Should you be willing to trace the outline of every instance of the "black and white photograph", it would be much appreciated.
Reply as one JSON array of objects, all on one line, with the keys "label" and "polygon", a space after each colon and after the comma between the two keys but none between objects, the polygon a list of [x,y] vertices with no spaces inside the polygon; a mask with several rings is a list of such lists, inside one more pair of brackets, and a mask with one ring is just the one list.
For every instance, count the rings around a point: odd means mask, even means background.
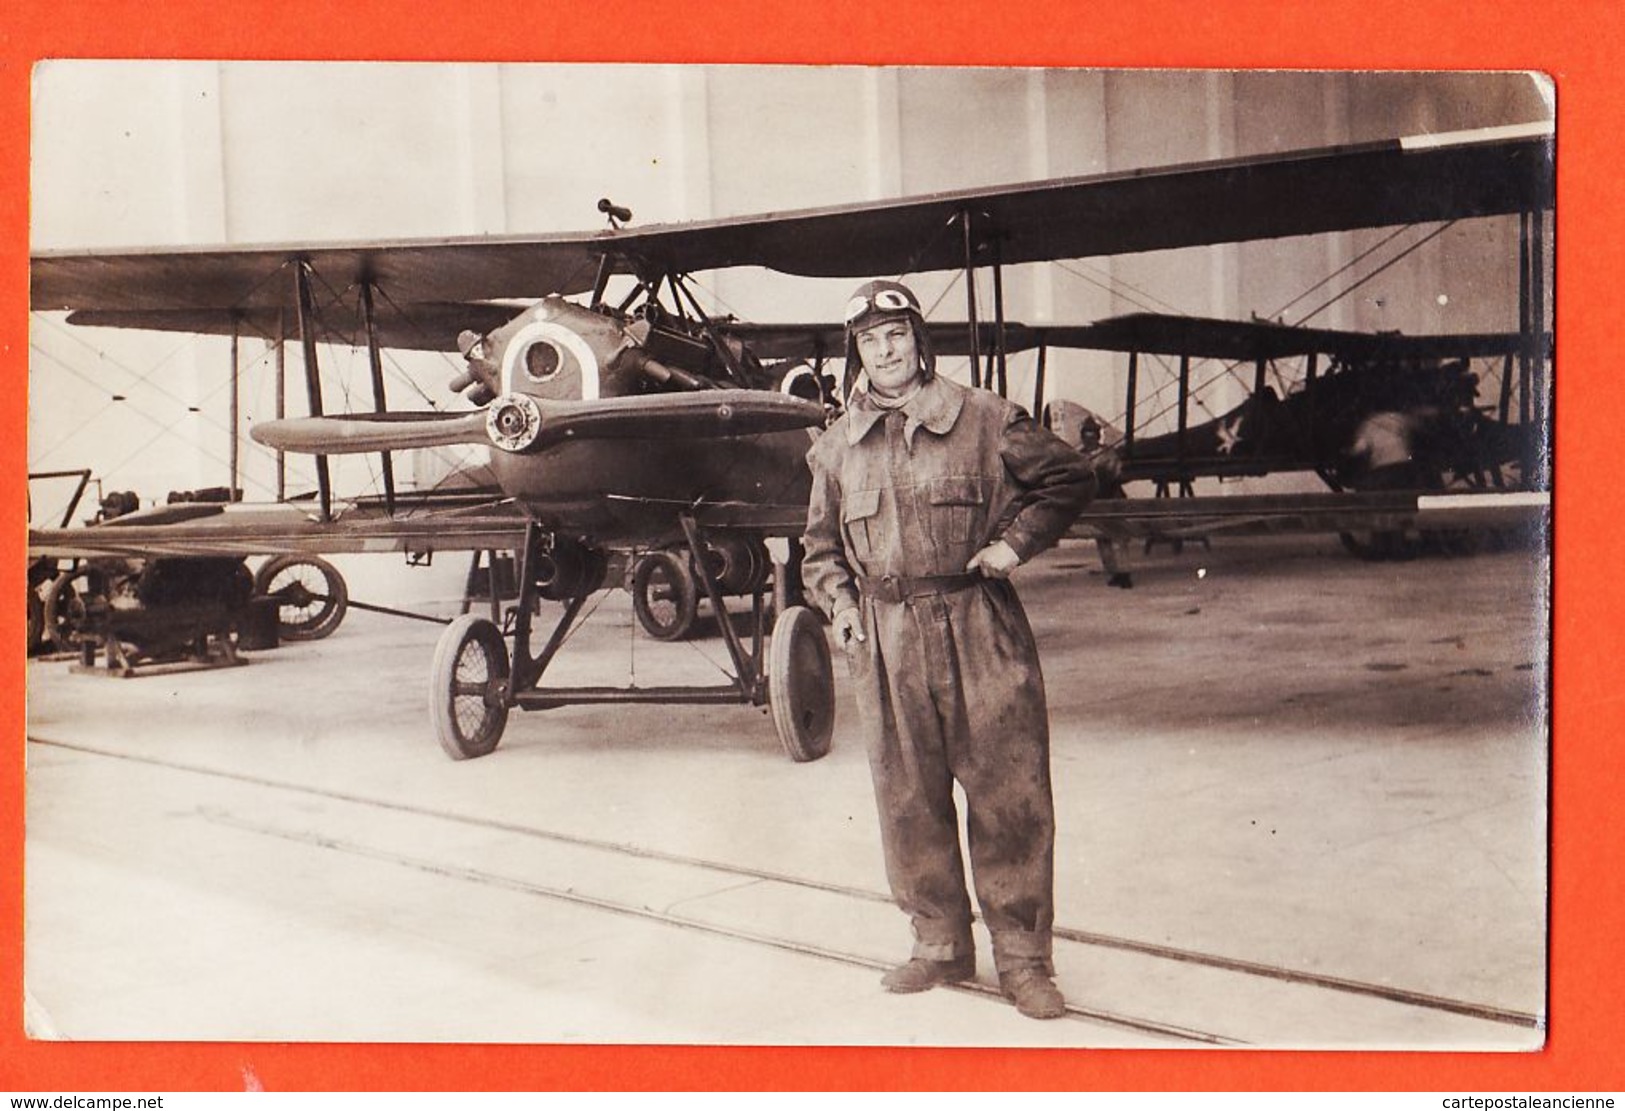
[{"label": "black and white photograph", "polygon": [[116,60],[43,60],[32,73],[27,381],[28,547],[23,964],[27,1037],[44,1041],[1536,1051],[1546,1045],[1549,991],[1551,552],[1556,87],[1542,72]]}]

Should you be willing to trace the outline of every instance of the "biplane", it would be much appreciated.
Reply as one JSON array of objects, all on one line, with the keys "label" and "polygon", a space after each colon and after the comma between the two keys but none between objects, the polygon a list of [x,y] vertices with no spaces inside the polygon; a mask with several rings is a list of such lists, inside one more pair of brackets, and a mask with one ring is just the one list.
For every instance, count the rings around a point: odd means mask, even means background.
[{"label": "biplane", "polygon": [[[1539,451],[1529,370],[1516,363],[1527,341],[1520,333],[1413,336],[1397,333],[1377,334],[1140,313],[1079,328],[1055,329],[1050,341],[1128,354],[1121,451],[1123,481],[1150,480],[1164,496],[1173,487],[1187,493],[1196,477],[1244,477],[1295,471],[1312,472],[1332,491],[1389,488],[1441,489],[1452,484],[1481,487],[1534,486]],[[1163,409],[1175,415],[1175,429],[1148,437],[1138,426],[1140,362],[1149,355],[1177,361],[1177,394]],[[1218,367],[1209,381],[1233,377],[1247,389],[1241,404],[1192,424],[1193,374],[1203,364]],[[1376,443],[1383,414],[1401,417],[1404,444]],[[1486,398],[1478,367],[1488,362],[1498,398]],[[1550,359],[1550,336],[1542,339],[1543,358]]]},{"label": "biplane", "polygon": [[[511,710],[631,701],[769,706],[782,745],[798,761],[827,752],[834,712],[830,655],[820,619],[797,601],[794,553],[767,570],[766,540],[800,536],[809,486],[804,454],[839,400],[815,372],[813,390],[765,363],[769,336],[707,314],[691,283],[694,273],[749,264],[793,275],[826,277],[964,270],[968,297],[963,335],[974,384],[1003,389],[1006,352],[1045,339],[1008,323],[997,295],[991,320],[980,319],[974,274],[1007,265],[1478,216],[1522,215],[1526,237],[1553,201],[1550,127],[1534,126],[1296,152],[786,213],[636,228],[625,211],[601,201],[610,229],[579,234],[323,245],[35,254],[31,308],[67,312],[70,324],[230,335],[297,322],[310,415],[256,424],[253,438],[278,450],[315,456],[317,491],[311,501],[274,506],[202,505],[131,513],[93,528],[30,531],[30,556],[177,561],[359,551],[515,551],[519,597],[508,626],[468,613],[445,628],[431,668],[431,713],[440,745],[456,759],[487,754],[498,745]],[[612,550],[660,547],[642,591],[692,576],[718,613],[735,673],[727,687],[545,687],[541,681],[591,595],[605,583]],[[1102,505],[1084,524],[1100,535],[1143,535],[1221,520],[1286,520],[1305,510],[1240,498],[1132,499]],[[386,347],[460,351],[467,367],[454,384],[469,407],[432,413],[389,410],[377,366]],[[323,303],[321,316],[365,337],[373,372],[373,411],[325,414],[315,321],[318,285],[341,293]],[[389,453],[447,444],[487,448],[496,488],[427,496],[394,489]],[[325,460],[352,452],[383,455],[384,496],[364,503],[335,502]],[[749,595],[753,621],[743,634],[726,617],[725,594]],[[538,652],[531,641],[541,598],[563,603]],[[1525,308],[1521,357],[1537,364],[1538,309]],[[1381,514],[1419,513],[1416,499],[1379,505]],[[1194,458],[1187,428],[1179,464]],[[495,302],[530,299],[522,310]]]},{"label": "biplane", "polygon": [[[1540,451],[1531,364],[1522,358],[1526,340],[1521,333],[1430,335],[1357,332],[1143,312],[1081,325],[1004,324],[1001,348],[1006,355],[1035,350],[1041,355],[1032,382],[1031,409],[1077,447],[1080,420],[1124,426],[1115,439],[1123,481],[1149,480],[1160,497],[1176,490],[1189,496],[1195,478],[1241,478],[1288,472],[1313,472],[1332,491],[1389,488],[1441,489],[1451,485],[1535,488]],[[1117,416],[1046,396],[1042,354],[1059,348],[1126,354],[1125,398]],[[805,364],[798,370],[827,394],[840,391],[824,365],[843,334],[837,325],[728,325],[728,333],[748,337],[754,351]],[[1411,418],[1408,474],[1379,473],[1386,457],[1361,446],[1375,417],[1389,412]],[[1244,401],[1205,420],[1193,421],[1203,384],[1244,386]],[[1143,365],[1155,357],[1173,366],[1174,399],[1164,401],[1159,390],[1145,398]],[[949,355],[967,354],[963,323],[932,323],[933,351]],[[980,327],[982,351],[993,351],[995,329]],[[1146,431],[1156,418],[1175,427],[1159,433]],[[1541,343],[1544,361],[1552,357],[1549,333]],[[982,374],[990,385],[997,382],[991,361]],[[1205,384],[1193,381],[1202,368],[1209,368]],[[1147,419],[1148,402],[1161,407]]]},{"label": "biplane", "polygon": [[[1151,484],[1151,496],[1095,503],[1073,533],[1102,542],[1102,555],[1130,536],[1151,544],[1249,532],[1336,531],[1349,551],[1366,559],[1406,558],[1430,550],[1454,554],[1527,536],[1532,512],[1544,504],[1546,453],[1539,372],[1552,355],[1550,334],[1537,338],[1533,356],[1525,333],[1415,335],[1359,332],[1143,312],[1082,325],[981,324],[977,332],[983,358],[979,378],[1004,393],[1009,378],[999,359],[1036,351],[1030,408],[1057,434],[1095,459],[1103,495],[1128,497],[1125,483]],[[1122,407],[1112,416],[1045,392],[1045,355],[1060,348],[1127,355]],[[843,337],[838,325],[729,325],[762,354],[799,363],[799,372],[826,394],[841,392],[825,365]],[[1224,481],[1294,473],[1315,476],[1327,494],[1206,496],[1198,493],[1198,479]],[[953,356],[969,353],[964,323],[931,323],[933,350]],[[1214,414],[1203,395],[1215,386],[1245,389],[1243,400]],[[1108,582],[1128,586],[1128,575],[1107,565]],[[1492,490],[1509,496],[1475,499],[1472,492]],[[1165,382],[1146,382],[1160,365]],[[1175,495],[1177,505],[1152,501]],[[1212,415],[1194,420],[1199,406]]]}]

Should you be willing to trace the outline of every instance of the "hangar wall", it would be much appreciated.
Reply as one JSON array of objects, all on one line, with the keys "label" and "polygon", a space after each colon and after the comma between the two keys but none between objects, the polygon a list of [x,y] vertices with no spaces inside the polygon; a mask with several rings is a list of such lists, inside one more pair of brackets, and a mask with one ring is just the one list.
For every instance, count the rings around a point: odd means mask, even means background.
[{"label": "hangar wall", "polygon": [[[597,227],[600,195],[632,208],[639,224],[703,218],[1552,118],[1538,82],[1519,75],[1143,71],[151,62],[43,62],[35,74],[32,221],[35,249],[305,241],[556,231]],[[41,314],[31,337],[30,469],[89,466],[113,488],[161,501],[167,490],[226,483],[229,449],[227,342],[73,329]],[[1327,298],[1303,293],[1389,234],[1377,231],[1009,269],[1004,290],[1011,319],[1081,321],[1139,309],[1295,320]],[[1510,329],[1517,325],[1516,220],[1465,221],[1311,321],[1322,326],[1447,331]],[[832,316],[851,282],[789,279],[741,270],[707,277],[716,308],[753,319],[806,320]],[[1115,414],[1123,408],[1120,358],[1052,353],[1049,390]],[[406,356],[392,361],[390,392],[404,404],[444,403],[453,360]],[[244,342],[244,424],[274,415],[275,360],[258,340]],[[966,297],[957,274],[917,276],[923,301],[942,319],[962,319]],[[275,494],[271,456],[245,440],[241,479],[251,500]],[[323,367],[335,400],[349,392],[366,405],[364,360],[335,356]],[[1032,366],[1012,364],[1012,395],[1031,399]],[[366,483],[368,461],[358,460],[338,481]]]}]

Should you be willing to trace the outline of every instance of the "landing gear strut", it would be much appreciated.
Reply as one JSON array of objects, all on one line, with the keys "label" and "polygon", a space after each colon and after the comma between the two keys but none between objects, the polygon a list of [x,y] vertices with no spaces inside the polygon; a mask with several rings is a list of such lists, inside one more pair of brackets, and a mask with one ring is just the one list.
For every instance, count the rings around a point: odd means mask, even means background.
[{"label": "landing gear strut", "polygon": [[[544,592],[536,571],[549,565],[557,540],[534,522],[528,526],[519,568],[520,597],[516,606],[512,650],[493,621],[468,614],[451,623],[439,639],[432,671],[431,717],[440,745],[455,760],[490,754],[500,741],[510,709],[539,710],[578,704],[642,703],[769,706],[782,747],[797,762],[813,761],[828,753],[834,720],[833,671],[822,621],[806,606],[785,607],[768,639],[769,612],[762,583],[752,592],[752,623],[747,647],[726,612],[721,585],[710,561],[700,557],[708,548],[695,521],[686,515],[680,518],[692,566],[718,618],[734,669],[733,682],[727,686],[581,687],[541,687],[541,678],[569,634],[591,590],[583,590],[563,599],[565,608],[538,655],[531,652],[531,619]],[[680,554],[660,552],[686,573]]]}]

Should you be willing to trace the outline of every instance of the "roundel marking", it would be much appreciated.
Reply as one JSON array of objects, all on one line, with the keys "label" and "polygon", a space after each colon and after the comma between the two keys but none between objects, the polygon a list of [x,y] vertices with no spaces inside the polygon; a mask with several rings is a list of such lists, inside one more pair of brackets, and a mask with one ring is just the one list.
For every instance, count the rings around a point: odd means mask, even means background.
[{"label": "roundel marking", "polygon": [[522,392],[520,379],[531,377],[522,367],[523,356],[535,342],[545,341],[573,356],[579,368],[581,384],[581,399],[594,400],[600,396],[600,373],[598,361],[591,348],[581,336],[569,328],[552,321],[535,321],[521,328],[508,343],[503,355],[501,378],[504,393]]},{"label": "roundel marking", "polygon": [[804,379],[814,381],[814,397],[818,396],[817,376],[811,367],[804,364],[787,373],[779,385],[780,392],[789,396],[804,396],[796,392],[796,385]]}]

